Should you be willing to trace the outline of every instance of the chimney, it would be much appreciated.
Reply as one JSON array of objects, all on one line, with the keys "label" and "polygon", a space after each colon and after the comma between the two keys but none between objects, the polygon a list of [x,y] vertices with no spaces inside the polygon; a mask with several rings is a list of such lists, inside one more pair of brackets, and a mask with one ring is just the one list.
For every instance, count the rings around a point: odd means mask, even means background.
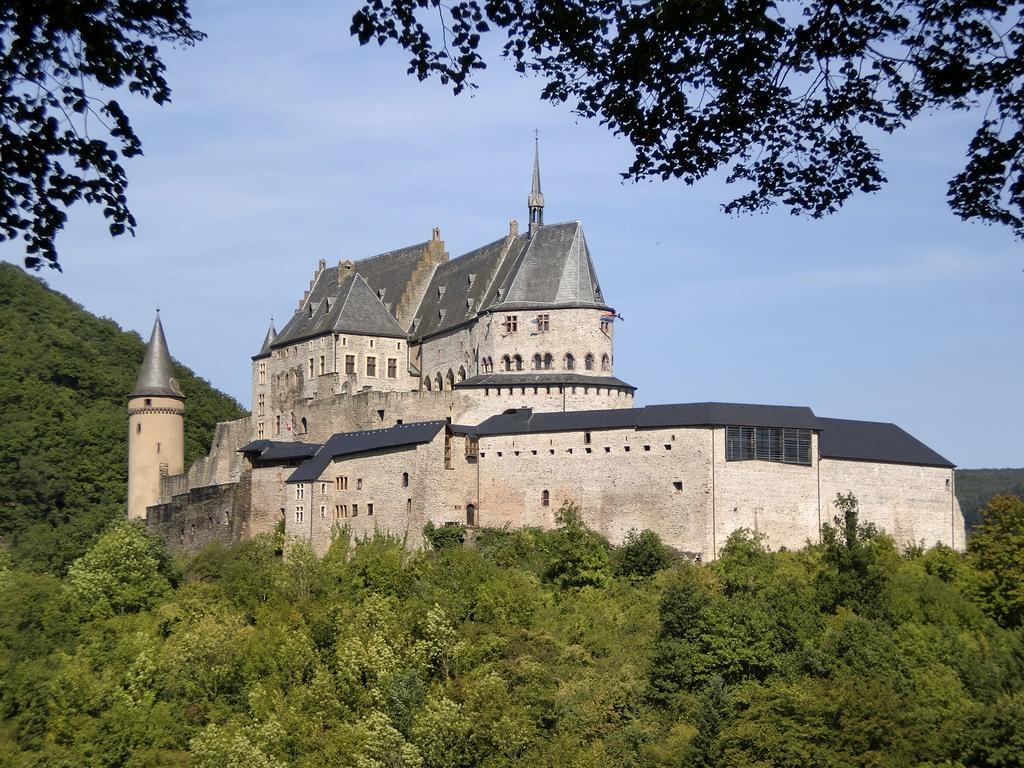
[{"label": "chimney", "polygon": [[350,260],[339,260],[338,269],[338,283],[339,285],[345,281],[355,270],[354,263]]},{"label": "chimney", "polygon": [[519,227],[517,219],[512,218],[509,223],[509,237],[513,238],[518,236],[519,231],[518,227]]}]

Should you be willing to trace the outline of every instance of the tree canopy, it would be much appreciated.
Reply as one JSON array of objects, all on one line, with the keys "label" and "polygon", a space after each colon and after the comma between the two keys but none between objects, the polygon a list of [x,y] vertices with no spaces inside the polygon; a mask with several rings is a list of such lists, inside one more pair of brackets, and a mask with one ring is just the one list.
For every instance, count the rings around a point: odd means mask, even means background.
[{"label": "tree canopy", "polygon": [[81,200],[101,207],[112,235],[133,232],[136,222],[127,204],[127,179],[121,159],[142,154],[142,145],[124,108],[114,96],[118,92],[138,95],[162,105],[172,96],[158,48],[160,44],[191,46],[205,37],[192,27],[186,0],[86,0],[82,2],[15,0],[0,6],[0,242],[21,237],[26,245],[26,267],[59,266],[55,238],[67,220],[67,208]]},{"label": "tree canopy", "polygon": [[[1024,633],[1006,621],[1002,595],[981,588],[995,572],[1020,584],[1020,568],[1003,573],[1007,562],[1024,562],[1021,537],[1006,538],[1004,551],[963,554],[943,547],[899,553],[890,538],[857,521],[856,500],[845,496],[836,524],[819,543],[798,551],[769,551],[762,536],[741,529],[728,539],[716,561],[705,566],[666,556],[656,536],[643,530],[617,548],[587,529],[579,509],[565,506],[558,530],[478,530],[462,544],[454,534],[430,552],[412,552],[385,535],[355,541],[342,529],[323,559],[279,532],[229,548],[211,545],[176,570],[157,544],[132,523],[117,523],[78,559],[63,579],[0,564],[0,764],[15,766],[124,766],[412,768],[605,768],[824,766],[1004,768],[1021,765],[1024,743]],[[1009,500],[986,510],[987,526],[1020,526]]]},{"label": "tree canopy", "polygon": [[[841,3],[746,2],[735,0],[561,0],[555,3],[526,0],[373,0],[354,13],[350,30],[361,42],[396,43],[410,53],[409,72],[422,80],[435,76],[458,92],[475,86],[473,75],[487,65],[485,52],[495,48],[519,70],[542,78],[542,99],[567,104],[580,116],[596,119],[632,144],[636,155],[624,178],[678,178],[691,184],[721,169],[743,190],[723,206],[727,212],[754,212],[782,204],[794,213],[819,217],[837,210],[853,193],[877,191],[885,181],[882,158],[874,145],[879,134],[901,130],[922,115],[940,110],[972,110],[979,124],[965,152],[966,166],[948,182],[949,207],[961,218],[1008,226],[1017,237],[1024,237],[1024,41],[1023,3],[980,0],[859,0]],[[501,37],[492,47],[486,42],[490,34]]]}]

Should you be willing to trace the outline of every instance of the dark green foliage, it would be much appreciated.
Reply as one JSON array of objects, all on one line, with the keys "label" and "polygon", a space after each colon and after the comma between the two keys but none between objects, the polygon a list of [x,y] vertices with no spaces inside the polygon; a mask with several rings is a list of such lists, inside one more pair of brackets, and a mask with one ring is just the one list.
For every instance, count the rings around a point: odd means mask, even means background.
[{"label": "dark green foliage", "polygon": [[994,496],[1009,494],[1024,497],[1024,469],[955,469],[955,478],[956,496],[962,510],[969,534],[980,521],[982,510]]},{"label": "dark green foliage", "polygon": [[435,76],[459,93],[498,51],[520,72],[536,74],[542,82],[541,99],[566,104],[584,118],[595,119],[632,144],[636,158],[623,177],[680,179],[690,184],[721,171],[742,189],[724,208],[729,212],[759,212],[781,203],[794,213],[819,217],[837,210],[855,193],[876,191],[886,182],[876,137],[904,129],[922,114],[938,110],[975,110],[977,130],[965,150],[966,166],[947,185],[947,200],[958,217],[1009,226],[1018,237],[1024,237],[1024,120],[1020,85],[1024,70],[1024,39],[1019,30],[1022,3],[943,0],[812,2],[791,5],[766,2],[667,3],[660,0],[569,0],[544,4],[522,0],[370,0],[354,13],[350,31],[362,43],[396,43],[410,54],[408,72],[422,80]]},{"label": "dark green foliage", "polygon": [[[1001,768],[1020,765],[1024,747],[1024,636],[989,617],[989,594],[979,591],[991,553],[961,554],[942,548],[900,556],[880,535],[857,524],[855,500],[848,498],[827,542],[798,552],[771,552],[755,532],[737,531],[709,566],[678,561],[643,578],[610,568],[639,537],[617,550],[586,529],[576,508],[564,507],[559,530],[479,531],[474,542],[411,554],[394,538],[379,536],[355,541],[342,529],[323,559],[315,558],[305,543],[267,534],[234,548],[210,546],[184,564],[184,578],[135,525],[115,525],[62,578],[12,568],[0,557],[0,766],[222,766],[379,768],[385,766],[433,768],[510,767],[743,768],[829,766]],[[1006,555],[1024,563],[1024,542],[1009,535]],[[885,586],[869,600],[865,584]],[[994,509],[990,524],[1007,521]]]},{"label": "dark green foliage", "polygon": [[21,237],[26,242],[26,266],[59,268],[54,240],[67,219],[66,209],[79,200],[101,206],[112,236],[134,231],[135,222],[125,196],[127,181],[120,158],[141,155],[141,143],[121,105],[112,97],[115,90],[144,97],[162,105],[171,99],[158,47],[191,46],[205,37],[192,28],[186,0],[163,0],[155,4],[121,0],[93,0],[87,3],[10,2],[0,5],[0,82],[4,96],[0,103],[0,241]]},{"label": "dark green foliage", "polygon": [[978,588],[990,612],[1004,627],[1019,628],[1024,626],[1024,558],[1020,557],[1024,549],[1024,498],[1008,495],[995,496],[982,511],[982,521],[971,538],[970,547],[975,567],[979,573]]},{"label": "dark green foliage", "polygon": [[[136,334],[123,332],[113,321],[97,318],[11,264],[0,264],[0,407],[6,422],[0,438],[0,501],[0,537],[11,543],[15,561],[28,567],[60,573],[89,547],[106,525],[123,514],[126,495],[127,436],[126,402],[141,363],[145,345]],[[179,364],[174,369],[187,400],[188,415],[185,421],[186,463],[207,453],[215,423],[243,416],[242,407]]]},{"label": "dark green foliage", "polygon": [[432,521],[427,523],[423,530],[423,534],[434,550],[439,550],[451,547],[461,546],[465,538],[465,530],[460,526],[447,525],[439,527],[435,526]]},{"label": "dark green foliage", "polygon": [[672,560],[671,552],[662,542],[658,534],[650,530],[639,532],[631,530],[622,546],[616,550],[613,563],[616,575],[639,579],[650,578],[659,571],[669,567]]}]

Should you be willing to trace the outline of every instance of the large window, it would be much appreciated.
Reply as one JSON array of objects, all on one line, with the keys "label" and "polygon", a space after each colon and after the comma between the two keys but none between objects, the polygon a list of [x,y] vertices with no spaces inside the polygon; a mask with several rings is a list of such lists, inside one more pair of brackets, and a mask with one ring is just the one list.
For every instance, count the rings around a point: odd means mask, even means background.
[{"label": "large window", "polygon": [[807,465],[811,465],[811,430],[769,427],[728,426],[726,430],[726,461],[760,460]]}]

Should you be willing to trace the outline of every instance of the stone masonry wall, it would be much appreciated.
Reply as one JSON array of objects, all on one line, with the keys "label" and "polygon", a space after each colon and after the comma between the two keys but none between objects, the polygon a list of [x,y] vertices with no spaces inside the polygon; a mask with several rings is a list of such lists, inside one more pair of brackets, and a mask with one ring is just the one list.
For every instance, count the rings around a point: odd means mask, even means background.
[{"label": "stone masonry wall", "polygon": [[147,528],[162,537],[172,551],[182,553],[194,553],[210,542],[216,541],[226,545],[236,544],[251,537],[249,477],[247,473],[236,483],[207,487],[193,488],[187,493],[174,496],[169,502],[152,506],[147,509]]},{"label": "stone masonry wall", "polygon": [[837,494],[851,492],[857,497],[861,522],[872,522],[890,534],[901,547],[922,543],[928,547],[940,542],[962,551],[965,547],[964,519],[955,495],[953,470],[948,468],[825,459],[821,459],[821,522],[831,522],[836,513],[833,502]]}]

